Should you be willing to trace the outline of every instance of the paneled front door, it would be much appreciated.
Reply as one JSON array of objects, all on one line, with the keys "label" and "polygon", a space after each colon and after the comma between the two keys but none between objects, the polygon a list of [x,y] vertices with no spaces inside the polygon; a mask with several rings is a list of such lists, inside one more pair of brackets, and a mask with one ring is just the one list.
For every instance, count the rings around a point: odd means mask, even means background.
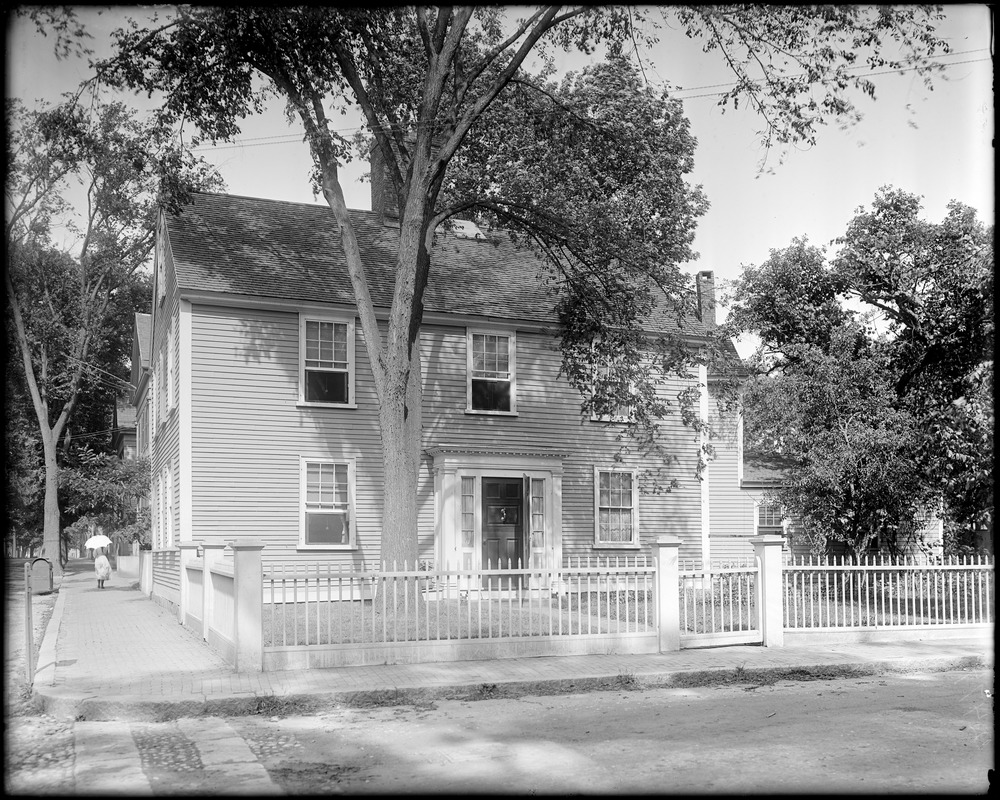
[{"label": "paneled front door", "polygon": [[523,480],[515,478],[482,478],[483,523],[482,540],[482,569],[517,569],[525,565],[525,540],[524,499]]}]

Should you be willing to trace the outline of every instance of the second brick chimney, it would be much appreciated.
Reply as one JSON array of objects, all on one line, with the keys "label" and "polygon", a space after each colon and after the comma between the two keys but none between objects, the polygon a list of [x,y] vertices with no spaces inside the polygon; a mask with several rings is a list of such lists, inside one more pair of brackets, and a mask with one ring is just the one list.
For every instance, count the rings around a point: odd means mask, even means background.
[{"label": "second brick chimney", "polygon": [[715,307],[716,303],[714,277],[714,272],[710,270],[703,270],[696,273],[697,311],[698,320],[712,326],[716,325],[716,314]]}]

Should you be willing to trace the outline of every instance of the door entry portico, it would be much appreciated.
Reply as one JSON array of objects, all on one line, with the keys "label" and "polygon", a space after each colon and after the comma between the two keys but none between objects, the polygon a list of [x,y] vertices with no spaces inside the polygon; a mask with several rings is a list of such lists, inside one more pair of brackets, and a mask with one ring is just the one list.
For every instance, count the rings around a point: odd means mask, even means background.
[{"label": "door entry portico", "polygon": [[550,569],[562,563],[561,519],[562,461],[566,454],[541,448],[507,448],[495,445],[480,449],[462,445],[441,445],[427,450],[434,462],[438,523],[435,551],[439,564],[456,566],[464,570],[490,570],[494,575],[519,569]]}]

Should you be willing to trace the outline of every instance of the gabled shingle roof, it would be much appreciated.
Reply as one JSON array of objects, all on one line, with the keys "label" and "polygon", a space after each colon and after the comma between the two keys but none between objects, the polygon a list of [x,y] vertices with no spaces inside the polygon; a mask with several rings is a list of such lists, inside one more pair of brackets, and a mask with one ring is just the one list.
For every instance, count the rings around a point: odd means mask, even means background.
[{"label": "gabled shingle roof", "polygon": [[795,463],[789,458],[775,453],[767,453],[756,451],[745,451],[743,457],[743,485],[752,487],[759,486],[778,486],[782,484]]},{"label": "gabled shingle roof", "polygon": [[[166,221],[179,289],[183,291],[205,291],[279,299],[354,304],[354,298],[333,212],[326,206],[218,194],[194,193],[192,203]],[[550,323],[556,322],[555,297],[545,287],[546,265],[528,249],[514,246],[505,233],[491,233],[488,241],[465,240],[450,234],[439,234],[432,256],[431,274],[424,300],[425,311]],[[389,308],[393,286],[393,265],[399,230],[383,224],[375,212],[351,210],[375,306]],[[693,335],[704,333],[707,327],[692,317],[684,330]],[[667,322],[661,330],[677,330],[677,324]]]}]

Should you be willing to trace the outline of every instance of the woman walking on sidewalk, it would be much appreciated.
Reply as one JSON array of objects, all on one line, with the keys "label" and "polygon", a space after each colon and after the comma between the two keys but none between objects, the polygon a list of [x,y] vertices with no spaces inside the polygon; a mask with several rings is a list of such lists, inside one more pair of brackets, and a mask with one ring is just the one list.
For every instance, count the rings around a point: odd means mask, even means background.
[{"label": "woman walking on sidewalk", "polygon": [[94,563],[95,571],[99,588],[103,590],[105,581],[111,578],[111,566],[109,561],[102,548],[100,549]]}]

